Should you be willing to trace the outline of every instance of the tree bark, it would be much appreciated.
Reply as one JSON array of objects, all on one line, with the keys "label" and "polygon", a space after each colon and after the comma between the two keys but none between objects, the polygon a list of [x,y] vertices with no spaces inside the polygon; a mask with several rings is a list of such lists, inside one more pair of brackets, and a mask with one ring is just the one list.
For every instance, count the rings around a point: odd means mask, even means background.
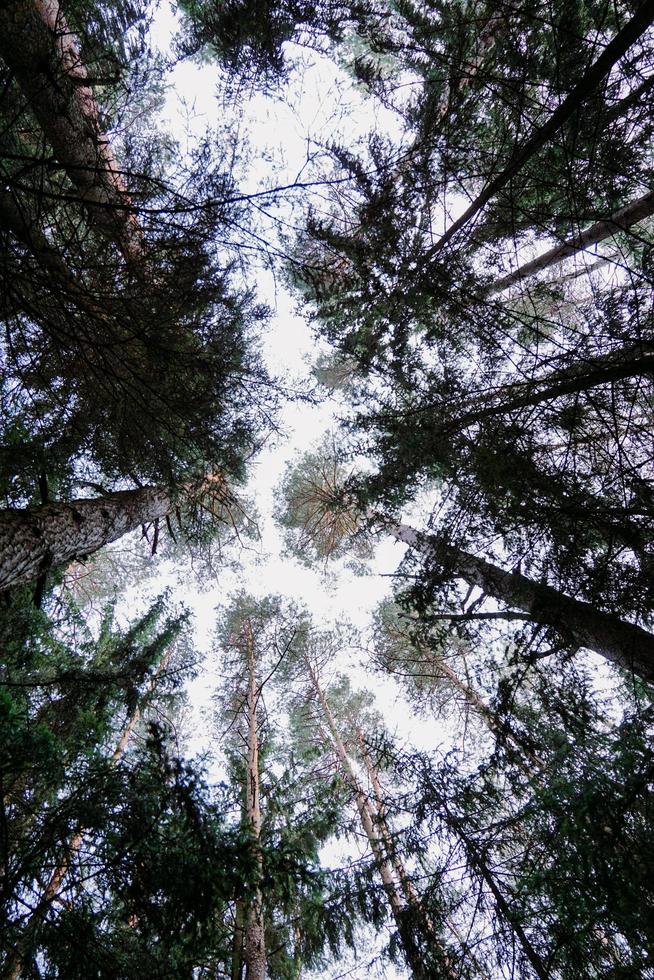
[{"label": "tree bark", "polygon": [[7,509],[0,512],[0,591],[23,584],[37,578],[47,570],[87,556],[132,530],[166,515],[173,507],[172,497],[166,489],[147,485],[137,490],[121,491],[103,497],[48,504],[39,507],[23,509]]},{"label": "tree bark", "polygon": [[501,602],[528,613],[535,623],[552,627],[579,646],[595,651],[616,666],[634,673],[650,682],[654,682],[654,635],[638,626],[609,613],[597,609],[587,602],[575,599],[548,585],[536,582],[519,572],[509,572],[477,556],[457,548],[438,536],[423,534],[406,525],[396,525],[385,522],[385,529],[398,540],[451,569],[453,576],[461,578]]},{"label": "tree bark", "polygon": [[[305,653],[304,659],[312,686],[320,704],[329,730],[333,746],[344,776],[352,791],[363,829],[368,840],[398,931],[407,963],[415,980],[430,980],[419,952],[412,941],[408,921],[409,906],[402,895],[395,878],[392,860],[384,845],[383,831],[376,826],[373,804],[362,788],[353,767],[345,746],[339,734],[335,720],[313,667]],[[432,947],[440,956],[446,975],[454,979],[457,975],[451,967],[445,953],[436,947],[433,935],[427,935]]]},{"label": "tree bark", "polygon": [[242,899],[237,899],[235,903],[235,917],[230,976],[230,980],[242,980],[243,955],[245,917],[246,912],[245,905]]},{"label": "tree bark", "polygon": [[94,227],[106,238],[116,242],[125,259],[132,262],[143,256],[143,234],[131,210],[132,206],[109,139],[101,132],[98,107],[76,42],[57,0],[5,0],[0,6],[0,55],[12,71],[57,158],[80,194]]},{"label": "tree bark", "polygon": [[643,341],[597,356],[577,359],[567,366],[553,370],[548,375],[533,378],[526,382],[518,382],[501,386],[495,391],[480,395],[452,409],[450,414],[448,404],[433,403],[408,409],[402,414],[409,415],[437,412],[439,416],[451,414],[451,418],[437,424],[437,432],[444,434],[460,432],[470,426],[491,418],[499,417],[524,408],[534,407],[567,395],[580,393],[602,385],[654,373],[654,346],[651,342]]},{"label": "tree bark", "polygon": [[606,219],[597,222],[518,268],[511,273],[495,281],[487,292],[492,295],[498,293],[519,282],[559,263],[585,249],[625,230],[654,214],[654,190],[625,206]]},{"label": "tree bark", "polygon": [[258,727],[257,712],[258,694],[254,643],[251,627],[247,623],[245,636],[248,678],[247,701],[247,718],[248,724],[246,808],[246,816],[256,856],[258,882],[255,886],[248,910],[245,935],[244,952],[245,974],[246,980],[266,980],[266,961],[265,930],[263,912],[263,896],[261,886],[263,874],[263,859],[260,846],[261,826]]},{"label": "tree bark", "polygon": [[586,72],[584,76],[543,125],[536,128],[532,136],[516,149],[502,172],[489,181],[484,189],[427,253],[426,261],[433,259],[441,250],[497,193],[503,189],[524,166],[582,106],[585,101],[616,64],[647,29],[654,18],[654,0],[645,0],[630,20],[604,49],[602,53]]}]

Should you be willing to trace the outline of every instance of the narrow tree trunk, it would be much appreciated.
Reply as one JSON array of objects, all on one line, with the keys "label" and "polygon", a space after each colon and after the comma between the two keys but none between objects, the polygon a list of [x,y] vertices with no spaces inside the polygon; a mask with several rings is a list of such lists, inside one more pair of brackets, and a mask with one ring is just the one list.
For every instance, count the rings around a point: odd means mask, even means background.
[{"label": "narrow tree trunk", "polygon": [[[496,391],[480,395],[452,409],[451,417],[436,425],[436,430],[444,435],[463,431],[470,426],[491,418],[501,417],[524,408],[530,408],[567,395],[580,393],[600,386],[633,377],[638,378],[654,372],[654,351],[651,343],[640,342],[603,355],[577,359],[567,366],[555,369],[545,376],[532,378],[527,382],[519,382],[498,387]],[[436,412],[441,416],[445,406],[435,403],[409,410],[405,414]]]},{"label": "narrow tree trunk", "polygon": [[380,834],[385,846],[387,856],[394,868],[407,904],[414,909],[417,916],[422,922],[426,931],[434,943],[438,943],[438,937],[432,921],[423,908],[422,901],[412,882],[400,857],[395,847],[386,817],[386,807],[383,789],[378,772],[371,759],[361,732],[357,727],[356,732],[362,758],[373,789],[377,822]]},{"label": "narrow tree trunk", "polygon": [[263,860],[260,846],[261,826],[258,729],[257,712],[258,695],[254,643],[251,629],[248,623],[246,627],[246,644],[248,679],[247,701],[248,731],[247,779],[246,796],[246,816],[256,856],[258,881],[255,886],[248,910],[245,937],[244,950],[245,974],[246,980],[265,980],[266,966],[265,930],[263,912],[263,896],[261,888],[261,882],[263,875]]},{"label": "narrow tree trunk", "polygon": [[648,217],[654,214],[654,190],[625,206],[606,219],[598,221],[586,229],[581,231],[534,259],[521,266],[511,273],[495,281],[489,290],[490,295],[500,292],[517,283],[535,274],[558,264],[568,258],[589,247],[624,231]]},{"label": "narrow tree trunk", "polygon": [[246,909],[245,904],[242,899],[237,899],[235,905],[235,917],[230,976],[230,980],[242,980],[243,956],[244,934],[246,919]]},{"label": "narrow tree trunk", "polygon": [[504,895],[488,866],[480,849],[475,842],[466,832],[462,821],[452,815],[446,805],[444,805],[444,818],[449,826],[459,838],[464,847],[470,865],[486,884],[493,896],[498,912],[513,932],[526,957],[540,980],[550,980],[550,973],[542,959],[529,939],[525,931],[513,912],[509,901]]},{"label": "narrow tree trunk", "polygon": [[[357,734],[363,758],[373,787],[376,803],[377,818],[385,841],[388,855],[393,863],[407,903],[414,908],[424,924],[425,929],[436,943],[440,942],[432,921],[425,911],[420,897],[412,882],[400,857],[393,845],[392,838],[386,820],[386,809],[383,790],[378,772],[371,760],[361,733],[357,728]],[[466,948],[465,940],[455,925],[446,919],[445,925],[465,950],[465,960],[474,966],[478,974],[486,980],[491,980],[483,969],[470,949]]]},{"label": "narrow tree trunk", "polygon": [[386,522],[384,526],[393,537],[450,568],[455,577],[459,577],[501,602],[528,613],[534,622],[554,628],[577,645],[595,651],[620,668],[633,672],[650,682],[654,682],[654,635],[643,629],[612,614],[598,610],[589,603],[575,599],[550,586],[533,581],[519,572],[508,572],[483,559],[454,547],[440,537],[420,533],[406,525],[394,525]]},{"label": "narrow tree trunk", "polygon": [[163,488],[147,486],[136,490],[122,491],[98,498],[46,504],[41,507],[0,511],[0,591],[31,581],[47,570],[87,556],[132,530],[166,515],[173,507],[171,494]]},{"label": "narrow tree trunk", "polygon": [[[336,754],[340,763],[342,772],[353,793],[362,826],[368,840],[398,931],[407,963],[415,980],[430,980],[419,951],[413,942],[408,917],[410,909],[403,897],[395,879],[393,866],[390,858],[386,853],[383,837],[376,825],[373,804],[363,790],[357,777],[344,744],[339,734],[334,717],[323,692],[316,673],[308,657],[304,654],[304,659],[311,682],[322,709]],[[446,954],[439,949],[433,936],[427,935],[433,950],[440,958],[443,964],[444,975],[455,979],[456,974],[449,963]]]},{"label": "narrow tree trunk", "polygon": [[[462,680],[462,679],[443,657],[439,657],[416,640],[412,639],[411,643],[420,657],[420,663],[431,666],[445,677],[463,697],[467,705],[473,709],[483,722],[494,737],[503,737],[512,744],[515,750],[527,760],[529,764],[537,770],[543,770],[543,764],[509,727],[488,706],[476,691]],[[528,776],[533,777],[534,773],[524,762],[521,767]],[[461,619],[467,618],[463,615]]]},{"label": "narrow tree trunk", "polygon": [[[84,841],[86,831],[81,828],[73,834],[68,844],[64,858],[54,871],[29,917],[16,947],[10,956],[3,972],[4,980],[18,980],[22,972],[27,948],[34,931],[44,919],[58,895],[65,878]],[[141,717],[141,706],[137,705],[129,719],[110,758],[111,764],[116,765],[124,755],[133,731]],[[148,685],[146,697],[154,691],[158,679],[171,660],[175,647],[171,644],[162,657]]]},{"label": "narrow tree trunk", "polygon": [[104,236],[116,242],[127,261],[134,261],[141,257],[143,250],[142,233],[131,211],[131,204],[110,143],[100,130],[99,111],[77,44],[57,0],[5,0],[0,6],[0,55],[12,71],[57,157],[76,187],[94,225]]},{"label": "narrow tree trunk", "polygon": [[647,29],[654,18],[654,0],[646,0],[630,20],[604,49],[598,59],[593,63],[579,82],[543,125],[536,128],[532,136],[516,149],[502,172],[489,181],[485,188],[427,253],[426,260],[430,261],[465,225],[469,223],[496,194],[501,191],[524,166],[558,131],[583,105],[585,101],[616,64]]}]

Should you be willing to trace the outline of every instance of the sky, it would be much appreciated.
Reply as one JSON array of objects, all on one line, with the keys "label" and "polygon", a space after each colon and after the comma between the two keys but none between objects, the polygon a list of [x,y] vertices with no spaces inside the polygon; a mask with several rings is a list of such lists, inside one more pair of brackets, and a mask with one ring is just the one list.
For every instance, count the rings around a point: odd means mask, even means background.
[{"label": "sky", "polygon": [[[224,606],[235,591],[243,589],[257,596],[276,593],[307,606],[316,622],[325,628],[349,623],[364,634],[374,610],[389,594],[391,575],[400,562],[406,548],[390,539],[380,540],[366,575],[356,575],[341,561],[336,569],[307,568],[283,553],[282,535],[272,516],[281,478],[289,461],[316,445],[322,435],[334,428],[338,404],[327,398],[319,405],[291,401],[282,407],[280,419],[283,435],[268,444],[252,463],[245,495],[255,500],[261,541],[240,551],[238,567],[226,567],[210,582],[189,575],[169,561],[155,563],[156,572],[127,590],[121,607],[131,618],[167,586],[193,614],[193,639],[198,652],[208,655],[205,666],[187,688],[193,715],[184,747],[190,756],[212,750],[214,736],[210,724],[210,699],[220,680],[220,663],[216,659],[212,636],[218,607]],[[302,173],[313,148],[342,136],[351,142],[374,128],[397,132],[397,119],[365,99],[347,76],[327,60],[316,56],[278,99],[256,94],[238,107],[241,131],[251,142],[252,162],[244,183],[246,191],[292,182]],[[262,267],[257,273],[258,298],[267,303],[274,313],[262,339],[264,360],[272,374],[290,376],[300,391],[313,387],[312,364],[320,350],[325,350],[293,298],[272,271]],[[160,124],[183,141],[221,124],[225,107],[219,94],[219,74],[216,65],[185,60],[171,71]],[[417,748],[431,748],[440,741],[439,727],[415,718],[394,681],[366,670],[366,656],[354,634],[354,644],[337,658],[332,673],[346,671],[353,686],[371,689],[391,731]],[[347,976],[353,980],[370,976],[369,957],[378,954],[386,940],[369,938],[370,948],[359,949],[360,962],[338,963],[324,979]],[[178,24],[171,4],[161,3],[153,27],[153,39],[165,51]],[[375,974],[387,980],[399,980],[407,975],[389,964],[377,965]],[[332,850],[324,857],[332,864],[345,858],[345,851]],[[219,763],[209,770],[216,779],[221,775]]]},{"label": "sky", "polygon": [[[376,606],[390,594],[389,575],[397,568],[406,548],[390,539],[380,541],[366,576],[356,576],[340,562],[338,571],[307,568],[282,553],[282,535],[272,516],[281,478],[289,461],[316,445],[323,434],[334,428],[338,402],[326,399],[319,405],[288,401],[279,416],[284,435],[262,451],[253,462],[245,495],[255,499],[261,538],[256,550],[243,550],[238,571],[227,569],[200,590],[195,580],[181,597],[194,612],[196,645],[204,652],[211,649],[216,607],[225,603],[230,592],[242,587],[258,596],[275,592],[306,605],[317,621],[327,625],[347,622],[364,631]],[[305,69],[276,99],[257,92],[238,109],[241,124],[252,145],[252,165],[245,181],[246,190],[291,182],[304,170],[308,148],[343,135],[351,141],[364,136],[372,127],[399,135],[395,116],[366,99],[348,77],[327,59],[312,55],[310,64],[304,53]],[[258,296],[271,307],[274,315],[263,336],[263,356],[272,374],[291,376],[300,389],[313,387],[311,368],[317,352],[328,349],[316,340],[311,326],[299,311],[297,299],[289,294],[281,281],[265,268],[257,273]],[[199,134],[216,125],[225,109],[219,89],[219,72],[215,64],[185,60],[171,71],[161,125],[180,135],[186,125]],[[164,51],[178,23],[171,4],[162,3],[153,26],[153,38]],[[360,684],[374,685],[383,708],[391,708],[399,694],[395,686],[360,670]],[[208,675],[193,684],[192,697],[201,704],[213,687]],[[350,652],[345,659],[352,668],[353,658]],[[419,741],[425,741],[423,724]],[[269,162],[276,160],[274,173]]]}]

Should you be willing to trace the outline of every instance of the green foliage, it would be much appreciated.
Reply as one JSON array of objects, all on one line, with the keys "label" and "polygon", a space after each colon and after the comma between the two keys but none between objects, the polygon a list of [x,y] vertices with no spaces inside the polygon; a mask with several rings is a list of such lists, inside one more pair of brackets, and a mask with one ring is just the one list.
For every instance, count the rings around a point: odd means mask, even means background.
[{"label": "green foliage", "polygon": [[305,564],[310,565],[315,557],[327,560],[351,554],[362,560],[371,556],[371,542],[365,533],[365,520],[357,508],[349,488],[353,472],[340,459],[334,445],[326,443],[315,452],[306,453],[295,465],[288,464],[280,490],[279,504],[276,511],[276,519],[286,531],[286,545],[289,552]]}]

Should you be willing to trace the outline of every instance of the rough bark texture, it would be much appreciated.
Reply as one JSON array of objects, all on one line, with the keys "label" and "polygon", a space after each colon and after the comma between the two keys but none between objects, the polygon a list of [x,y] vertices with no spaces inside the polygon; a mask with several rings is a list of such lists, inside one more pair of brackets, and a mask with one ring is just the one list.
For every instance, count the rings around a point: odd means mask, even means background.
[{"label": "rough bark texture", "polygon": [[[246,805],[247,819],[257,858],[259,882],[263,875],[263,862],[260,848],[261,826],[259,771],[259,752],[257,710],[258,694],[254,645],[251,628],[246,626],[246,639],[248,682],[247,702],[248,722],[248,770],[246,796]],[[248,911],[245,936],[244,953],[245,971],[246,980],[265,980],[266,972],[266,954],[262,891],[259,883],[254,890]]]},{"label": "rough bark texture", "polygon": [[124,491],[98,498],[77,500],[65,503],[50,503],[37,508],[0,510],[0,591],[34,580],[49,568],[61,566],[75,559],[82,559],[130,531],[169,513],[173,505],[169,492],[162,488],[147,486],[136,490]]},{"label": "rough bark texture", "polygon": [[244,935],[246,916],[246,909],[243,900],[237,899],[235,903],[235,916],[230,975],[230,980],[242,980],[243,966],[243,957]]},{"label": "rough bark texture", "polygon": [[654,190],[622,208],[606,219],[596,222],[585,230],[581,231],[495,282],[489,290],[489,294],[495,294],[539,272],[561,263],[564,260],[589,247],[626,230],[654,213]]},{"label": "rough bark texture", "polygon": [[101,131],[98,107],[75,39],[56,0],[5,0],[0,6],[0,55],[12,71],[57,158],[80,194],[95,228],[106,237],[116,242],[126,259],[133,261],[143,254],[142,232],[130,210],[131,204],[109,140]]},{"label": "rough bark texture", "polygon": [[614,615],[597,609],[589,603],[575,599],[550,586],[533,581],[519,572],[508,572],[481,558],[463,551],[432,535],[423,535],[407,525],[386,525],[386,529],[394,537],[451,568],[454,575],[479,588],[502,603],[527,612],[535,623],[552,627],[579,646],[595,651],[617,666],[633,672],[650,682],[654,682],[654,635],[643,629]]},{"label": "rough bark texture", "polygon": [[542,126],[537,127],[532,136],[516,149],[503,171],[490,181],[484,189],[427,253],[427,258],[431,259],[467,224],[471,221],[494,196],[503,189],[531,158],[535,155],[582,106],[587,98],[629,49],[647,29],[654,18],[654,0],[645,0],[631,19],[605,48],[600,56],[589,68],[581,80]]}]

